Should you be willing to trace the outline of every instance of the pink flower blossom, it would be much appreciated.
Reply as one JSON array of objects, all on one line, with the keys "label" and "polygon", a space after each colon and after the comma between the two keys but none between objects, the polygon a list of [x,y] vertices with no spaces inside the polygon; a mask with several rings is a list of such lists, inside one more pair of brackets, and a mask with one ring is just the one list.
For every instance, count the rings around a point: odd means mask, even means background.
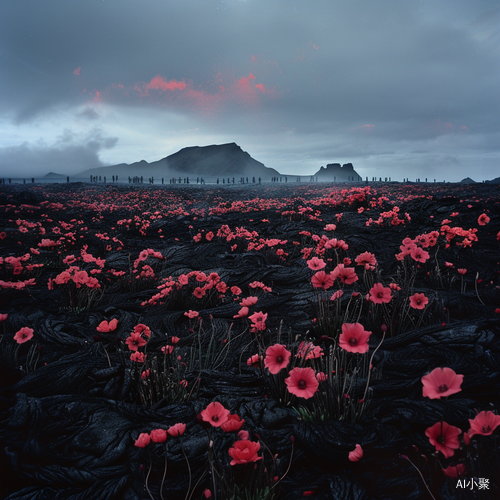
[{"label": "pink flower blossom", "polygon": [[423,386],[423,397],[428,397],[431,399],[439,399],[460,392],[464,375],[456,374],[450,367],[440,368],[438,367],[427,375],[422,377],[421,379]]},{"label": "pink flower blossom", "polygon": [[361,265],[367,268],[370,266],[375,266],[377,263],[375,256],[371,253],[369,252],[365,252],[360,254],[355,258],[355,263],[356,261],[357,265]]},{"label": "pink flower blossom", "polygon": [[341,282],[349,285],[353,283],[359,279],[355,272],[355,269],[347,267],[346,268],[344,264],[340,264],[332,271],[331,275],[334,279],[338,278]]},{"label": "pink flower blossom", "polygon": [[185,432],[186,427],[186,423],[177,423],[174,425],[169,427],[167,431],[167,433],[173,437],[177,437],[181,435]]},{"label": "pink flower blossom", "polygon": [[500,425],[500,416],[495,414],[490,411],[482,411],[473,419],[469,419],[470,427],[469,431],[467,433],[469,437],[471,437],[476,434],[485,435],[491,435],[496,428]]},{"label": "pink flower blossom", "polygon": [[240,440],[235,442],[232,448],[229,448],[228,452],[232,459],[229,465],[243,464],[255,462],[263,458],[256,455],[260,448],[260,443],[247,440]]},{"label": "pink flower blossom", "polygon": [[478,224],[481,225],[486,225],[490,220],[490,218],[484,213],[480,215],[478,219]]},{"label": "pink flower blossom", "polygon": [[349,452],[349,460],[354,462],[355,461],[359,461],[363,456],[363,451],[361,445],[357,444],[356,444],[355,448],[353,451]]},{"label": "pink flower blossom", "polygon": [[290,371],[289,376],[285,381],[289,392],[294,395],[305,399],[309,399],[317,392],[319,384],[315,376],[315,373],[313,369],[308,367],[304,368],[299,368],[297,367]]},{"label": "pink flower blossom", "polygon": [[410,301],[410,306],[415,309],[424,309],[426,305],[429,301],[428,299],[424,294],[420,293],[415,293],[415,294],[409,297]]},{"label": "pink flower blossom", "polygon": [[429,439],[430,443],[436,447],[436,451],[441,451],[446,459],[454,455],[455,450],[460,447],[458,437],[462,432],[460,428],[451,425],[443,421],[442,422],[438,422],[432,426],[426,429],[425,434]]},{"label": "pink flower blossom", "polygon": [[353,353],[366,353],[369,349],[368,340],[371,334],[371,331],[365,331],[364,327],[359,323],[348,324],[347,322],[342,325],[342,332],[339,338],[339,346],[346,351]]},{"label": "pink flower blossom", "polygon": [[206,409],[201,412],[201,416],[202,420],[209,423],[215,427],[219,427],[223,424],[228,421],[228,419],[230,412],[229,410],[225,409],[223,405],[217,402],[213,402],[208,405]]},{"label": "pink flower blossom", "polygon": [[237,414],[229,414],[228,419],[221,427],[224,432],[228,432],[239,431],[245,421],[245,420],[240,418]]},{"label": "pink flower blossom", "polygon": [[117,326],[119,320],[115,318],[110,321],[102,321],[96,328],[97,331],[105,333],[106,332],[110,332],[115,330]]},{"label": "pink flower blossom", "polygon": [[138,333],[132,332],[128,338],[127,337],[126,343],[128,346],[129,350],[136,351],[138,350],[138,348],[143,346],[147,344],[147,341],[141,337],[142,336]]},{"label": "pink flower blossom", "polygon": [[323,269],[326,265],[326,264],[323,260],[316,257],[313,257],[313,258],[307,261],[307,264],[310,269],[315,271]]},{"label": "pink flower blossom", "polygon": [[14,339],[19,344],[21,344],[26,342],[30,340],[33,336],[33,334],[34,330],[28,327],[23,327],[15,334]]},{"label": "pink flower blossom", "polygon": [[278,373],[288,365],[291,356],[291,352],[287,350],[285,346],[280,344],[275,344],[275,345],[268,347],[266,351],[266,356],[264,360],[265,367],[268,368],[270,373],[274,375],[278,374]]},{"label": "pink flower blossom", "polygon": [[151,441],[155,443],[162,443],[166,441],[167,437],[167,431],[163,429],[157,429],[151,431],[150,434]]},{"label": "pink flower blossom", "polygon": [[414,260],[418,262],[425,263],[429,258],[429,253],[417,246],[415,246],[410,253],[410,255]]},{"label": "pink flower blossom", "polygon": [[147,433],[141,433],[138,438],[135,442],[134,445],[137,447],[144,448],[148,445],[150,444],[151,438],[149,434]]},{"label": "pink flower blossom", "polygon": [[334,278],[329,272],[328,274],[323,271],[319,271],[312,276],[311,281],[313,287],[318,288],[322,288],[326,290],[332,286],[334,282]]},{"label": "pink flower blossom", "polygon": [[150,328],[143,324],[139,324],[134,327],[134,333],[139,334],[141,334],[147,336],[148,338],[151,336],[151,332]]},{"label": "pink flower blossom", "polygon": [[391,288],[387,287],[383,287],[382,283],[377,283],[369,290],[369,298],[372,302],[376,304],[389,303],[392,298]]}]

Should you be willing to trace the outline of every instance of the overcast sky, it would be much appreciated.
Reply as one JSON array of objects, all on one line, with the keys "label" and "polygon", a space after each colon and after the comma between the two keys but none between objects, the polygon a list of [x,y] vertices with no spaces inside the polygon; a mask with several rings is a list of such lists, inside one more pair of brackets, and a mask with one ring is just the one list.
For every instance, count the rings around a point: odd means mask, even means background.
[{"label": "overcast sky", "polygon": [[361,177],[390,176],[395,180],[422,178],[456,181],[468,176],[477,181],[500,176],[500,6],[496,0],[21,0],[0,0],[0,177],[42,176],[51,171],[69,175],[92,167],[145,160],[156,161],[185,147],[235,142],[257,160],[283,173],[309,175],[328,163],[352,163]]}]

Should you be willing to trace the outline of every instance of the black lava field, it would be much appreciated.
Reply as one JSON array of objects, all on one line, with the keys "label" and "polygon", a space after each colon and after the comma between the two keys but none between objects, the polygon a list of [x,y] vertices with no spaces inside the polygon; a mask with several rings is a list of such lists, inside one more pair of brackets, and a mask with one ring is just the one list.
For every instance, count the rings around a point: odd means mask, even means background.
[{"label": "black lava field", "polygon": [[500,199],[498,187],[484,184],[273,184],[230,186],[165,186],[73,183],[0,186],[0,414],[1,468],[0,497],[10,500],[75,499],[297,500],[302,498],[348,500],[489,499],[500,498]]}]

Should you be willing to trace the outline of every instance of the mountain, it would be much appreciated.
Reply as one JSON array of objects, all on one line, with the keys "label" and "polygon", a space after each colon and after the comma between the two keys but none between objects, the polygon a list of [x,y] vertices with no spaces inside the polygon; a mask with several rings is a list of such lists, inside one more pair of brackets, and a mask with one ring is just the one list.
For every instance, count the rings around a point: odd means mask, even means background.
[{"label": "mountain", "polygon": [[43,177],[46,179],[65,179],[66,177],[65,175],[52,172],[50,172]]},{"label": "mountain", "polygon": [[318,177],[318,182],[345,182],[362,180],[358,173],[354,169],[352,163],[348,163],[341,166],[340,163],[334,163],[330,164],[327,164],[326,168],[322,166],[316,174],[313,174]]},{"label": "mountain", "polygon": [[475,181],[469,177],[466,177],[459,182],[462,184],[474,184],[477,182]]},{"label": "mountain", "polygon": [[492,184],[500,184],[500,177],[497,177],[497,178],[490,180],[485,181],[485,183]]},{"label": "mountain", "polygon": [[218,145],[186,147],[171,155],[157,161],[149,163],[144,160],[130,164],[122,164],[86,170],[74,176],[80,178],[88,178],[92,176],[106,176],[109,181],[113,175],[118,175],[120,181],[125,181],[130,177],[143,176],[145,183],[151,176],[157,180],[163,178],[168,179],[182,177],[190,177],[191,183],[195,177],[203,177],[206,182],[214,182],[216,178],[221,178],[235,177],[237,182],[243,177],[261,177],[263,181],[269,181],[271,177],[281,175],[277,171],[252,158],[248,153],[243,151],[235,142],[226,144]]}]

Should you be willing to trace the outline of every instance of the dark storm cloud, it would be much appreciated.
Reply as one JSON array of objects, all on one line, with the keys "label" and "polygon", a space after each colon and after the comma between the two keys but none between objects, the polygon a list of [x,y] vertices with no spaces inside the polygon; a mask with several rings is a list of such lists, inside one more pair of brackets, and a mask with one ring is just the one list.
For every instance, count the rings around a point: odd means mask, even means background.
[{"label": "dark storm cloud", "polygon": [[104,137],[100,130],[95,130],[89,136],[82,138],[77,137],[68,129],[58,140],[55,144],[48,145],[41,141],[34,144],[24,143],[18,146],[0,148],[0,171],[2,177],[20,178],[29,177],[41,177],[50,172],[72,175],[90,168],[100,167],[104,165],[99,159],[99,152],[104,149],[112,148],[119,139],[112,137]]},{"label": "dark storm cloud", "polygon": [[[107,105],[171,111],[201,122],[223,136],[235,133],[258,140],[259,135],[282,134],[289,128],[304,146],[294,148],[300,156],[312,158],[341,151],[361,156],[396,151],[404,144],[408,151],[433,148],[424,142],[449,137],[476,136],[470,147],[483,142],[496,150],[492,138],[500,132],[497,110],[499,106],[500,16],[496,3],[488,0],[420,1],[384,0],[377,1],[325,0],[190,0],[176,1],[88,0],[84,2],[19,0],[0,5],[0,117],[16,125],[30,124],[50,115],[56,107],[76,108],[93,101]],[[89,106],[78,114],[85,121],[101,118],[102,114]],[[313,142],[318,148],[306,147]]]}]

